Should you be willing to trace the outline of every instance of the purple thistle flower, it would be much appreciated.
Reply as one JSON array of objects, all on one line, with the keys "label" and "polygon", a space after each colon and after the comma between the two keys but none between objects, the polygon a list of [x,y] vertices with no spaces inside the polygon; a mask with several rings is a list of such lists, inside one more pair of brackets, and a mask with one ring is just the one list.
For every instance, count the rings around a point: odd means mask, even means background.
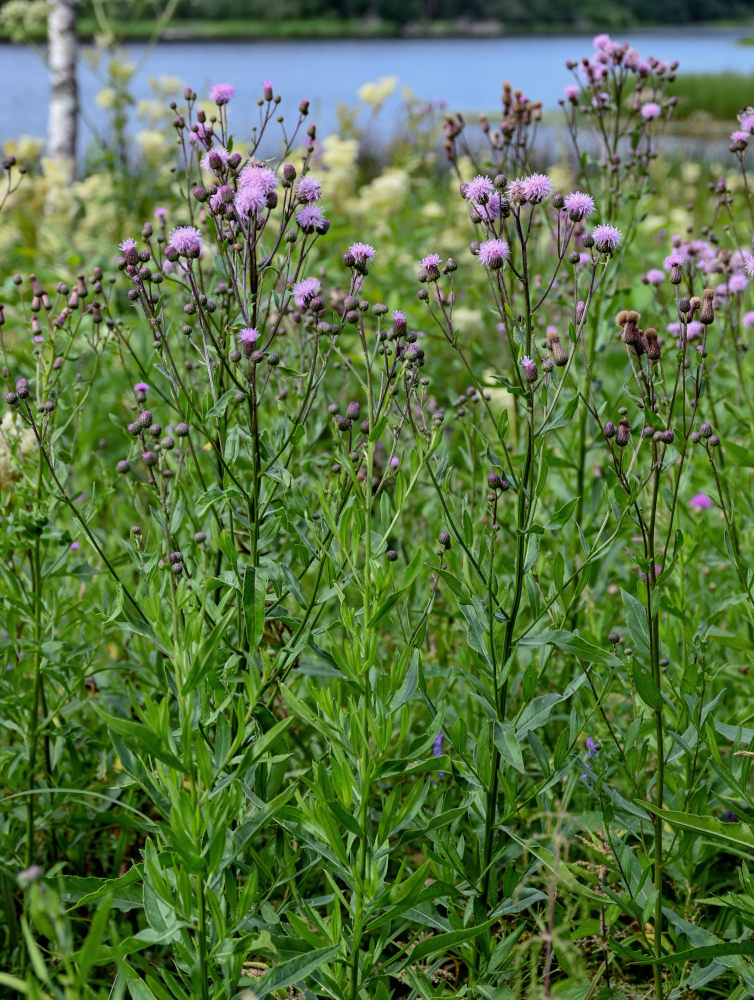
[{"label": "purple thistle flower", "polygon": [[309,277],[300,281],[293,286],[293,295],[296,306],[300,309],[305,309],[310,303],[313,298],[318,295],[321,287],[320,281],[315,277]]},{"label": "purple thistle flower", "polygon": [[227,104],[235,94],[235,87],[227,83],[218,83],[210,87],[210,99],[220,106]]},{"label": "purple thistle flower", "polygon": [[137,244],[135,240],[131,238],[127,238],[119,244],[119,248],[123,253],[124,255],[128,255],[133,252],[137,250]]},{"label": "purple thistle flower", "polygon": [[754,114],[749,114],[745,115],[741,118],[740,123],[742,129],[747,131],[750,133],[754,133]]},{"label": "purple thistle flower", "polygon": [[705,494],[699,493],[690,498],[689,503],[693,512],[696,513],[702,510],[711,508],[715,506],[711,498]]},{"label": "purple thistle flower", "polygon": [[754,255],[746,254],[744,256],[744,265],[746,272],[748,276],[754,278]]},{"label": "purple thistle flower", "polygon": [[568,194],[564,200],[564,207],[569,216],[572,221],[580,221],[592,215],[595,210],[595,204],[593,199],[589,194],[578,191],[575,191]]},{"label": "purple thistle flower", "polygon": [[173,229],[170,235],[170,244],[180,256],[193,257],[199,256],[202,249],[202,240],[201,235],[195,227],[191,226],[178,227]]},{"label": "purple thistle flower", "polygon": [[261,335],[258,330],[254,328],[242,328],[239,332],[238,337],[242,348],[243,354],[247,357],[251,355],[254,349],[254,345]]},{"label": "purple thistle flower", "polygon": [[349,248],[349,252],[353,257],[356,265],[362,267],[373,260],[375,256],[375,251],[374,247],[368,244],[358,242],[353,244]]},{"label": "purple thistle flower", "polygon": [[70,551],[75,551],[79,549],[81,544],[77,541],[73,541],[70,546]]},{"label": "purple thistle flower", "polygon": [[538,370],[536,362],[528,356],[524,356],[521,361],[524,374],[524,379],[526,382],[533,383],[538,378]]},{"label": "purple thistle flower", "polygon": [[564,93],[565,97],[569,100],[575,100],[578,96],[580,92],[579,85],[572,84],[568,85],[564,88]]},{"label": "purple thistle flower", "polygon": [[737,131],[732,132],[730,137],[732,142],[741,146],[742,148],[747,146],[750,138],[751,138],[751,133],[747,131],[735,130]]},{"label": "purple thistle flower", "polygon": [[523,182],[523,189],[525,200],[530,203],[537,204],[544,202],[552,192],[552,183],[547,175],[534,173],[525,178]]},{"label": "purple thistle flower", "polygon": [[310,204],[318,201],[322,196],[322,191],[321,184],[318,179],[312,176],[302,177],[296,188],[296,196],[299,201],[306,204]]},{"label": "purple thistle flower", "polygon": [[493,221],[500,217],[501,211],[501,200],[499,195],[495,192],[485,203],[479,202],[472,203],[474,210],[488,222]]},{"label": "purple thistle flower", "polygon": [[484,204],[496,192],[493,183],[488,177],[481,175],[477,175],[466,185],[463,193],[465,198],[469,201],[475,203],[479,202]]},{"label": "purple thistle flower", "polygon": [[615,251],[622,241],[622,233],[615,227],[608,224],[599,224],[594,230],[592,234],[597,250],[602,253],[611,254]]},{"label": "purple thistle flower", "polygon": [[506,191],[509,201],[514,204],[522,204],[526,202],[526,178],[517,178],[509,182]]},{"label": "purple thistle flower", "polygon": [[273,170],[267,167],[255,165],[248,165],[244,167],[239,176],[239,184],[241,188],[251,186],[261,191],[264,196],[274,193],[277,189],[278,182],[277,177]]},{"label": "purple thistle flower", "polygon": [[438,267],[441,261],[441,256],[433,252],[420,260],[420,266],[426,269],[434,268]]},{"label": "purple thistle flower", "polygon": [[645,276],[647,283],[654,286],[658,286],[664,281],[665,277],[664,272],[658,269],[650,269]]},{"label": "purple thistle flower", "polygon": [[[234,203],[236,210],[240,216],[247,218],[264,210],[266,206],[266,197],[263,191],[255,185],[248,184],[240,187],[235,196]],[[213,202],[221,192],[218,191],[211,201]],[[214,203],[212,207],[216,210]]]},{"label": "purple thistle flower", "polygon": [[200,164],[203,169],[215,171],[227,166],[231,154],[222,146],[216,146],[205,153],[201,160]]},{"label": "purple thistle flower", "polygon": [[742,319],[743,326],[747,329],[750,329],[754,327],[754,310],[749,312],[745,313]]},{"label": "purple thistle flower", "polygon": [[659,118],[661,114],[661,106],[655,102],[647,102],[641,106],[641,115],[644,120],[647,121],[653,120]]},{"label": "purple thistle flower", "polygon": [[313,205],[306,205],[296,213],[296,221],[303,232],[309,234],[318,231],[322,231],[322,227],[327,223],[323,211],[319,206]]},{"label": "purple thistle flower", "polygon": [[747,276],[741,272],[736,272],[730,276],[727,284],[729,292],[735,294],[743,292],[747,287],[749,282]]},{"label": "purple thistle flower", "polygon": [[506,241],[498,238],[494,238],[480,244],[478,254],[480,262],[487,268],[492,270],[501,268],[504,262],[509,256],[509,246]]},{"label": "purple thistle flower", "polygon": [[164,207],[159,207],[154,210],[154,216],[159,219],[164,219],[167,214],[167,209]]}]

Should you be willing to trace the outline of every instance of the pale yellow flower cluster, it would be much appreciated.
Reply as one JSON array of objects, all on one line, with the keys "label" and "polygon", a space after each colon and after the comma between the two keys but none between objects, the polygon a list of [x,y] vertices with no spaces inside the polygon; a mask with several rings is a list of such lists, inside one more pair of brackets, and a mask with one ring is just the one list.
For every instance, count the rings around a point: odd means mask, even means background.
[{"label": "pale yellow flower cluster", "polygon": [[16,415],[7,411],[0,422],[0,491],[11,491],[21,478],[21,464],[24,457],[36,448],[36,439],[32,428],[22,426]]},{"label": "pale yellow flower cluster", "polygon": [[358,91],[359,98],[374,108],[378,108],[381,104],[395,92],[398,82],[398,77],[394,75],[380,77],[377,81],[365,83]]}]

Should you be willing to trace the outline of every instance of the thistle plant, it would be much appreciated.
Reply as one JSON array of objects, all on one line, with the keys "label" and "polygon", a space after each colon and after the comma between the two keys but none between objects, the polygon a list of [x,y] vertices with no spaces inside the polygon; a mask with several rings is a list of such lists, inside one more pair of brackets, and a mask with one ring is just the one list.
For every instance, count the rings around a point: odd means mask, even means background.
[{"label": "thistle plant", "polygon": [[[747,996],[752,993],[750,719],[744,701],[752,647],[749,331],[752,327],[747,113],[730,147],[743,179],[703,177],[686,233],[650,232],[643,209],[654,206],[659,123],[671,114],[673,70],[600,36],[565,110],[579,157],[566,176],[537,158],[538,103],[504,84],[501,123],[473,142],[461,116],[445,119],[446,174],[430,172],[429,145],[420,140],[427,176],[412,175],[412,197],[380,226],[358,228],[327,198],[327,164],[305,100],[289,123],[272,82],[261,83],[252,134],[234,134],[235,87],[217,82],[204,101],[189,86],[171,107],[174,191],[129,230],[110,234],[101,259],[63,281],[38,271],[4,280],[0,332],[7,412],[0,425],[0,499],[3,505],[0,858],[2,985],[9,995],[72,998],[438,998]],[[456,188],[437,231],[412,202],[436,205],[453,174]],[[580,122],[590,121],[601,144],[597,160],[584,153]]]}]

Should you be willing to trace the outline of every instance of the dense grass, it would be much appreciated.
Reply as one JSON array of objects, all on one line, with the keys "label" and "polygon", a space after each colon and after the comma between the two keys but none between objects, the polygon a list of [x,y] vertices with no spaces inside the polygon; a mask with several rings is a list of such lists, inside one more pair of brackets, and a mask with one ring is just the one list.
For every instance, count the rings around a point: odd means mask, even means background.
[{"label": "dense grass", "polygon": [[678,120],[684,120],[694,115],[701,114],[720,121],[735,122],[738,111],[749,102],[754,102],[754,73],[722,72],[718,73],[680,73],[673,84],[672,91],[678,98],[678,104],[673,117]]}]

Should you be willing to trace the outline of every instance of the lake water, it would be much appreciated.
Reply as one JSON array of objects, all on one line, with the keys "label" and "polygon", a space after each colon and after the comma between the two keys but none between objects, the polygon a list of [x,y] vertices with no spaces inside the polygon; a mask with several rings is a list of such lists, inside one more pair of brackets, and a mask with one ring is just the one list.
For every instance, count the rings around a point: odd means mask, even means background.
[{"label": "lake water", "polygon": [[[283,98],[281,112],[293,118],[299,102],[304,97],[311,99],[311,120],[317,123],[321,135],[333,130],[337,123],[335,111],[338,104],[356,105],[358,87],[381,76],[394,75],[421,98],[446,101],[450,110],[491,111],[498,105],[501,82],[505,77],[548,108],[554,107],[571,77],[564,63],[593,52],[591,36],[452,39],[308,40],[215,42],[162,42],[145,56],[142,45],[128,45],[129,58],[141,64],[132,90],[137,100],[150,96],[149,76],[174,75],[204,96],[213,82],[231,82],[236,88],[232,118],[235,134],[246,133],[255,119],[262,81],[270,78]],[[752,30],[723,28],[628,32],[616,34],[616,40],[626,40],[642,54],[680,63],[680,71],[695,72],[729,70],[754,73],[754,47],[742,47],[737,41]],[[4,114],[0,118],[0,142],[22,134],[45,135],[48,92],[47,73],[39,58],[24,47],[0,43],[0,95]],[[102,84],[83,60],[80,73],[81,102],[95,127],[104,125],[106,115],[93,101]],[[381,116],[385,129],[398,113],[401,99],[397,96],[386,103]],[[754,103],[754,93],[742,96],[742,103]],[[86,144],[90,136],[84,126],[82,140]]]}]

